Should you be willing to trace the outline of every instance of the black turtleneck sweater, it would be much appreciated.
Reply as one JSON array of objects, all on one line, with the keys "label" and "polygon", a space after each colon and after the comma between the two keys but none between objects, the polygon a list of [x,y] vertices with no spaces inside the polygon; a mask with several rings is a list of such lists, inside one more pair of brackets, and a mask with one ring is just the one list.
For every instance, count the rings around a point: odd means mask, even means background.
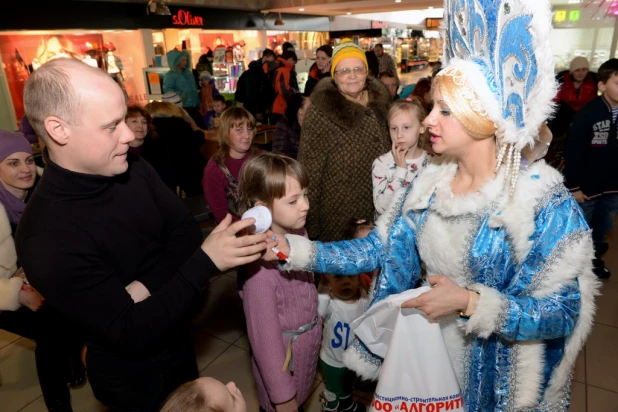
[{"label": "black turtleneck sweater", "polygon": [[[87,345],[109,354],[125,357],[147,359],[174,342],[185,314],[194,300],[200,296],[209,276],[219,270],[200,248],[201,235],[198,225],[179,198],[168,189],[148,163],[134,155],[128,154],[129,170],[123,174],[112,178],[77,173],[61,168],[47,157],[47,167],[20,221],[16,238],[16,246],[20,261],[30,282],[46,298],[46,304],[58,310],[84,331]],[[152,296],[136,305],[124,288],[134,280],[142,281]]]}]

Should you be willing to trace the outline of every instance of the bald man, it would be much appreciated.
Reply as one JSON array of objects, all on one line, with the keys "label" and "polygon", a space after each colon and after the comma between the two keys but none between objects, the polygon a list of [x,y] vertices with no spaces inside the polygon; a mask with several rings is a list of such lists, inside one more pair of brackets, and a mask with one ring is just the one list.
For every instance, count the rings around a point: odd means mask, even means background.
[{"label": "bald man", "polygon": [[46,303],[68,317],[83,334],[88,348],[86,360],[90,383],[98,400],[117,411],[157,411],[166,396],[182,383],[197,378],[198,372],[193,347],[183,324],[193,302],[199,299],[210,274],[258,259],[266,246],[266,235],[236,237],[236,232],[253,224],[251,219],[232,224],[229,215],[202,244],[200,229],[183,204],[164,184],[153,169],[143,159],[128,153],[128,143],[135,138],[125,122],[126,107],[122,90],[109,76],[76,60],[58,59],[44,64],[28,80],[24,93],[26,114],[36,132],[46,143],[44,154],[47,164],[44,174],[21,219],[16,238],[17,252],[30,282],[46,298]]}]

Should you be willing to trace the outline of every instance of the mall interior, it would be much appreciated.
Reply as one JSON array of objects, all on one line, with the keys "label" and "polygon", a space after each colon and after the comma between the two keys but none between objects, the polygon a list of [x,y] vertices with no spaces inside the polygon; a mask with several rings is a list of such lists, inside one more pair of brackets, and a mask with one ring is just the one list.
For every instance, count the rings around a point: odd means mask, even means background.
[{"label": "mall interior", "polygon": [[[162,80],[170,69],[166,55],[171,50],[186,50],[195,64],[203,54],[213,51],[213,82],[230,107],[236,105],[235,94],[240,77],[252,61],[260,58],[263,50],[269,48],[280,54],[284,43],[292,43],[298,59],[296,66],[298,92],[303,92],[319,47],[328,44],[335,47],[348,38],[369,53],[378,43],[394,60],[400,84],[399,94],[430,74],[444,53],[439,31],[444,12],[442,0],[216,0],[212,1],[192,0],[84,0],[51,2],[41,5],[13,1],[0,7],[8,11],[0,14],[0,130],[17,131],[25,114],[23,94],[26,81],[40,66],[57,57],[74,57],[109,74],[122,89],[127,105],[144,106],[163,97]],[[214,378],[224,383],[233,381],[242,393],[249,411],[259,411],[259,403],[242,303],[237,290],[237,272],[232,270],[211,277],[202,308],[189,324],[200,375]],[[614,275],[603,281],[590,337],[577,359],[573,376],[570,412],[618,412],[618,235],[615,231],[609,235],[609,253],[605,255],[605,264]],[[590,72],[596,72],[606,60],[618,57],[618,0],[551,0],[553,16],[551,42],[556,74],[568,70],[572,60],[579,56],[587,58]],[[0,412],[38,412],[47,410],[37,378],[34,341],[0,329]],[[96,399],[88,381],[70,390],[73,411],[100,412],[111,410]],[[303,410],[310,412],[323,410],[320,398],[326,386],[319,367]],[[203,203],[199,202],[195,216],[206,234],[215,226],[214,219],[198,207]],[[354,398],[369,407],[373,396],[371,385],[355,389]],[[212,142],[206,142],[202,152],[212,154]],[[39,144],[32,144],[36,158],[42,156]],[[267,130],[263,148],[268,148],[269,136]]]}]

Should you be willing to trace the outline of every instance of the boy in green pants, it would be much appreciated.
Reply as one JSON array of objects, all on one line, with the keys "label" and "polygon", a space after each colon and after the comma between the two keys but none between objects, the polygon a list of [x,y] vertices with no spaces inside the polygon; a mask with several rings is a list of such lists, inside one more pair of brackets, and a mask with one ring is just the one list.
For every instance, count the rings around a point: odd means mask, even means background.
[{"label": "boy in green pants", "polygon": [[369,300],[365,292],[360,287],[359,276],[322,275],[320,285],[318,289],[319,297],[318,311],[323,320],[324,327],[322,345],[320,356],[320,364],[327,387],[322,395],[322,410],[332,412],[366,412],[366,407],[362,404],[353,401],[352,392],[355,379],[355,373],[345,367],[342,361],[343,353],[355,337],[350,325],[354,320],[363,314],[369,304]]}]

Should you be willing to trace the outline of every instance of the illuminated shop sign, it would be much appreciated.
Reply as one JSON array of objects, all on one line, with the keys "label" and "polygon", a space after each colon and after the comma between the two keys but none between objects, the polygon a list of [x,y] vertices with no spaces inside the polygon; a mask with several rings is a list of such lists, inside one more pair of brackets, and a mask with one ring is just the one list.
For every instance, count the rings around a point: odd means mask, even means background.
[{"label": "illuminated shop sign", "polygon": [[581,16],[581,10],[556,10],[554,14],[554,22],[557,24],[568,22],[575,23],[579,21]]},{"label": "illuminated shop sign", "polygon": [[180,9],[177,14],[172,16],[172,24],[178,26],[204,26],[203,18],[199,16],[194,16],[188,11]]}]

